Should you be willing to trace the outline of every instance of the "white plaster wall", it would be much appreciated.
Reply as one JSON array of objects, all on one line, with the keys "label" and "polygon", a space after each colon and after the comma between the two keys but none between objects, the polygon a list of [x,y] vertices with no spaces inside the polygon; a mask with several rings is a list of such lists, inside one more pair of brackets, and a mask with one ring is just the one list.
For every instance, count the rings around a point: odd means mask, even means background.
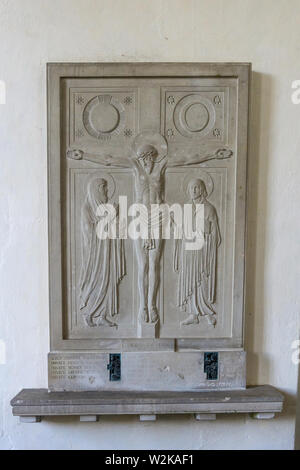
[{"label": "white plaster wall", "polygon": [[[291,82],[300,78],[299,58],[300,54],[300,0],[4,0],[0,0],[0,78],[6,82],[6,105],[0,105],[0,192],[0,337],[6,344],[6,363],[0,366],[0,448],[17,449],[90,449],[94,448],[205,449],[292,449],[294,444],[295,406],[297,387],[297,367],[291,362],[291,342],[298,337],[299,287],[299,205],[300,136],[299,129],[300,107],[291,103]],[[246,314],[246,343],[249,353],[248,384],[271,383],[287,393],[287,405],[284,413],[272,421],[255,421],[243,416],[224,416],[211,423],[197,423],[190,417],[161,417],[157,423],[139,423],[135,417],[108,417],[95,424],[80,423],[72,418],[51,419],[38,424],[19,424],[17,418],[12,417],[9,401],[22,387],[47,387],[46,359],[49,346],[48,329],[46,122],[46,65],[49,61],[251,61],[254,69],[249,167],[249,222],[247,303]]]}]

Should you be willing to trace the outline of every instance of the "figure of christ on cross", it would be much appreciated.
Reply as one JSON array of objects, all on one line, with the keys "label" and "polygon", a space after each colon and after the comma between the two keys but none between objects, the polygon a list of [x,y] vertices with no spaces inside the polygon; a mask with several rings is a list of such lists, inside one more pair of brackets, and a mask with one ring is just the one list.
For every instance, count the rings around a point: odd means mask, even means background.
[{"label": "figure of christ on cross", "polygon": [[[204,155],[197,154],[188,158],[167,158],[167,144],[162,135],[149,131],[144,131],[135,138],[132,155],[122,157],[94,155],[74,150],[76,159],[82,158],[86,160],[113,168],[127,168],[133,170],[135,185],[135,203],[145,205],[149,210],[152,204],[162,204],[164,196],[164,177],[166,169],[172,167],[184,167],[190,165],[199,164],[214,159],[221,160],[231,157],[232,151],[228,149],[219,149],[212,153]],[[154,239],[150,237],[146,239],[138,238],[135,242],[138,270],[138,285],[140,300],[139,312],[138,317],[140,322],[156,323],[159,318],[156,301],[159,282],[160,261],[162,249],[162,239]]]}]

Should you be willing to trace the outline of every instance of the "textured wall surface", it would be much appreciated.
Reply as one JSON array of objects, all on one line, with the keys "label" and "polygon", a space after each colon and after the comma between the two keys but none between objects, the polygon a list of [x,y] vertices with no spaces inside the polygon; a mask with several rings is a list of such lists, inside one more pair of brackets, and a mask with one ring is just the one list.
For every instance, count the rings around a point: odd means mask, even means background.
[{"label": "textured wall surface", "polygon": [[[299,60],[300,46],[300,0],[151,0],[0,0],[0,80],[6,81],[6,105],[0,105],[1,170],[0,175],[0,344],[6,344],[6,362],[0,365],[0,449],[92,449],[102,448],[199,449],[290,449],[294,447],[296,397],[297,393],[297,366],[293,364],[291,344],[299,336],[299,256],[300,142],[299,127],[300,107],[291,102],[291,81],[300,79]],[[46,65],[47,61],[244,61],[253,63],[252,108],[250,127],[246,329],[246,345],[248,352],[248,384],[272,384],[286,393],[285,412],[273,421],[256,421],[244,416],[221,416],[214,422],[196,422],[190,417],[162,417],[155,423],[139,423],[136,417],[107,417],[96,423],[80,423],[74,418],[50,419],[39,424],[21,424],[11,414],[9,400],[23,387],[47,387],[46,359],[49,346],[48,335],[47,194],[46,137]]]}]

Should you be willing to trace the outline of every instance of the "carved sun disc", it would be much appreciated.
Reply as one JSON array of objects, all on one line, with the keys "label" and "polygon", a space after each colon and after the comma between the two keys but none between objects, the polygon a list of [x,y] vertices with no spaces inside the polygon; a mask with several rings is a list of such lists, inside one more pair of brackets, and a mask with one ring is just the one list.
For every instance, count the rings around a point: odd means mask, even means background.
[{"label": "carved sun disc", "polygon": [[103,133],[108,133],[113,131],[119,125],[120,115],[117,109],[113,105],[109,103],[100,103],[91,110],[91,116],[90,118],[92,123],[96,130]]},{"label": "carved sun disc", "polygon": [[110,95],[98,95],[90,100],[83,112],[83,123],[87,131],[91,136],[99,139],[108,138],[114,135],[119,135],[125,125],[124,107],[119,101],[119,100]]}]

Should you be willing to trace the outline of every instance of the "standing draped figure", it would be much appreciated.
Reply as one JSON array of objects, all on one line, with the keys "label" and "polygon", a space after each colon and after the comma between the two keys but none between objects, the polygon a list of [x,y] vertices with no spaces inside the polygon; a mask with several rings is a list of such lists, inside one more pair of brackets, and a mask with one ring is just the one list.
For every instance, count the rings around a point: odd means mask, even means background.
[{"label": "standing draped figure", "polygon": [[204,208],[204,243],[201,249],[195,250],[189,250],[185,249],[185,240],[175,240],[174,259],[174,269],[179,275],[177,306],[188,313],[188,317],[180,323],[183,325],[195,324],[199,323],[199,316],[207,316],[208,323],[214,326],[216,325],[216,313],[213,306],[215,301],[216,289],[216,275],[217,253],[218,247],[221,242],[217,213],[213,205],[207,201],[207,191],[204,181],[198,178],[193,178],[188,185],[188,192],[190,196],[194,215],[196,215],[196,204],[203,204]]},{"label": "standing draped figure", "polygon": [[[107,317],[114,317],[118,312],[118,285],[126,273],[125,270],[125,258],[123,240],[118,238],[112,239],[109,238],[103,239],[98,238],[96,230],[99,219],[97,212],[99,205],[108,203],[108,183],[104,178],[96,177],[89,182],[87,190],[87,195],[81,210],[81,231],[82,237],[81,241],[82,265],[79,285],[80,291],[80,309],[88,326],[116,326],[116,323]],[[95,319],[98,319],[96,324]]]}]

